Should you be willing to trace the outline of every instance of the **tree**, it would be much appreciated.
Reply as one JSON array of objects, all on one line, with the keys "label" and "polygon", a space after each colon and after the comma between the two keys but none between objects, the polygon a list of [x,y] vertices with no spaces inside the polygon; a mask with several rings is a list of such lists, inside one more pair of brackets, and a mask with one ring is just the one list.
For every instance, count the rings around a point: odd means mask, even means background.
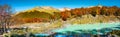
[{"label": "tree", "polygon": [[7,32],[7,31],[9,28],[9,27],[11,24],[12,23],[10,19],[11,19],[11,13],[10,15],[11,11],[11,7],[7,5],[2,5],[4,6],[0,6],[0,25],[2,29],[0,29],[1,30],[4,32],[0,32],[0,33]]},{"label": "tree", "polygon": [[91,14],[94,16],[99,15],[100,15],[101,10],[100,12],[101,8],[96,6],[97,7],[93,7],[91,8],[92,10]]},{"label": "tree", "polygon": [[60,13],[61,15],[62,20],[66,21],[68,17],[69,18],[71,15],[70,11],[64,10],[66,11],[64,11]]},{"label": "tree", "polygon": [[114,15],[116,16],[120,16],[120,7],[115,13]]},{"label": "tree", "polygon": [[108,13],[109,11],[110,15],[115,15],[113,14],[117,11],[118,7],[114,6],[108,8]]},{"label": "tree", "polygon": [[103,6],[100,11],[101,11],[100,14],[102,15],[106,15],[107,13],[107,7],[105,6]]},{"label": "tree", "polygon": [[77,16],[83,16],[81,15],[85,14],[85,12],[84,8],[76,8],[71,10],[71,14]]}]

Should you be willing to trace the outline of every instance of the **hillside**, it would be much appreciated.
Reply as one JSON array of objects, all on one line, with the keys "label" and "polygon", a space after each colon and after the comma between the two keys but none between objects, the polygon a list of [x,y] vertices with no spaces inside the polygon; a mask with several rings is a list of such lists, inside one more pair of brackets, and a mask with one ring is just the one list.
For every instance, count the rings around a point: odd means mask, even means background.
[{"label": "hillside", "polygon": [[[105,21],[109,22],[108,19],[111,20],[115,20],[120,18],[117,16],[120,16],[120,8],[115,6],[110,7],[104,6],[92,6],[94,7],[81,8],[77,8],[71,9],[67,8],[63,8],[61,12],[61,10],[50,7],[37,7],[27,10],[26,10],[22,12],[20,12],[14,15],[16,16],[13,16],[23,20],[23,21],[27,21],[25,20],[33,22],[33,21],[37,22],[36,21],[38,22],[40,19],[40,22],[43,22],[44,20],[48,22],[48,21],[51,22],[49,21],[54,21],[59,19],[63,19],[61,20],[66,21],[73,18],[78,18],[79,16],[80,19],[75,19],[78,20],[88,20],[88,18],[90,17],[86,17],[86,19],[82,19],[80,18],[85,18],[82,16],[90,14],[92,18],[89,19],[90,20],[94,20],[95,23],[97,19],[99,22],[100,21],[104,21],[107,20]],[[87,22],[92,22],[90,21],[89,21]],[[94,19],[95,17],[96,19]],[[104,20],[102,20],[103,18]]]},{"label": "hillside", "polygon": [[17,17],[22,18],[51,18],[53,16],[51,14],[43,12],[35,11],[31,11],[33,12],[22,12],[16,15]]},{"label": "hillside", "polygon": [[[43,7],[35,7],[31,9],[19,12],[13,15],[13,17],[17,18],[17,20],[18,18],[20,22],[20,20],[22,21],[29,22],[27,21],[31,22],[29,21],[34,22],[32,21],[36,22],[48,21],[49,21],[53,19],[59,19],[60,17],[60,11],[57,9],[50,7],[45,7],[47,6]],[[54,14],[55,14],[55,15],[54,16]],[[42,20],[43,21],[41,21],[41,20]]]}]

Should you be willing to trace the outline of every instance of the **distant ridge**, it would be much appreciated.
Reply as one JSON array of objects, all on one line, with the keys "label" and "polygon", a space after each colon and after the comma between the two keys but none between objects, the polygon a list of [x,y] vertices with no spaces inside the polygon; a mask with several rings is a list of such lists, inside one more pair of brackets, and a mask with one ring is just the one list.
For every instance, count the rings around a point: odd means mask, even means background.
[{"label": "distant ridge", "polygon": [[52,12],[59,12],[61,11],[57,9],[49,6],[45,6],[41,7],[37,6],[38,7],[35,7],[31,9],[24,11],[25,12],[33,11],[37,10],[35,11],[46,12],[52,14],[54,13]]}]

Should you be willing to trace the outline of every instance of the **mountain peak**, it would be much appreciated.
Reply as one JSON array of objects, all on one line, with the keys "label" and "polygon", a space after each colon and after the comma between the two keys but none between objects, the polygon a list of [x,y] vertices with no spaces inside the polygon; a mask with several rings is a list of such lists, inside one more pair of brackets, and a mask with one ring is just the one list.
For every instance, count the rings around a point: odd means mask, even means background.
[{"label": "mountain peak", "polygon": [[59,11],[71,10],[70,8],[65,7],[58,10],[61,10]]},{"label": "mountain peak", "polygon": [[86,8],[98,7],[102,8],[104,6],[100,5],[96,5],[98,6],[90,6]]},{"label": "mountain peak", "polygon": [[59,12],[59,10],[55,8],[48,6],[38,6],[34,7],[31,9],[23,11],[25,12],[32,12],[36,11],[49,13],[52,14],[55,12]]},{"label": "mountain peak", "polygon": [[37,6],[32,9],[55,9],[55,8],[48,6],[43,6],[39,7],[41,6]]},{"label": "mountain peak", "polygon": [[46,6],[44,6],[40,8],[49,9],[53,8],[54,7]]}]

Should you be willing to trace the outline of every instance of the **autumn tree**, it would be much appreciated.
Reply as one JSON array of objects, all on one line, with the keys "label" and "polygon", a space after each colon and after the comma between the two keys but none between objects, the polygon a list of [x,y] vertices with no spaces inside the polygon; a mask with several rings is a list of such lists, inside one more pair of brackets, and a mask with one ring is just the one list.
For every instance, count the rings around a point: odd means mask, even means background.
[{"label": "autumn tree", "polygon": [[115,15],[113,14],[117,11],[118,7],[114,6],[108,8],[108,13],[109,11],[110,15]]},{"label": "autumn tree", "polygon": [[67,18],[71,17],[71,15],[70,11],[64,10],[66,11],[64,11],[60,13],[61,15],[62,20],[66,21],[67,19]]},{"label": "autumn tree", "polygon": [[94,16],[99,15],[100,15],[101,10],[100,12],[101,8],[97,6],[91,8],[92,10],[91,14]]},{"label": "autumn tree", "polygon": [[100,14],[101,15],[107,15],[107,7],[105,6],[103,6],[100,11],[101,11]]},{"label": "autumn tree", "polygon": [[85,12],[84,8],[76,8],[71,10],[71,14],[77,16],[83,16],[81,15],[85,14]]},{"label": "autumn tree", "polygon": [[116,16],[120,16],[120,8],[113,14]]},{"label": "autumn tree", "polygon": [[89,14],[92,13],[92,9],[90,8],[85,8],[86,11],[85,14]]},{"label": "autumn tree", "polygon": [[92,10],[91,14],[90,12],[91,15],[96,16],[97,12],[96,14],[96,9],[95,8],[91,8]]}]

